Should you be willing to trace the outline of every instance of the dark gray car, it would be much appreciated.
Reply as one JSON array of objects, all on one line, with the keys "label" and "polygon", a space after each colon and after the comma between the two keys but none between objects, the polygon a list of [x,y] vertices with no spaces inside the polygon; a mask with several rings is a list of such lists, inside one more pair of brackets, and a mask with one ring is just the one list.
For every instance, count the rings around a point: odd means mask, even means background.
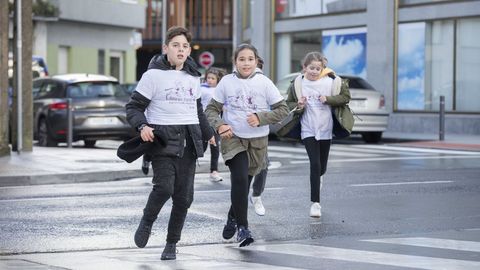
[{"label": "dark gray car", "polygon": [[131,128],[126,119],[125,105],[128,101],[130,95],[118,83],[117,79],[109,76],[89,74],[67,74],[54,76],[50,78],[41,78],[33,80],[34,120],[34,138],[38,140],[38,144],[42,146],[55,146],[60,142],[65,142],[67,133],[67,99],[71,97],[73,114],[73,141],[84,140],[86,147],[93,147],[97,140],[108,139],[114,139],[125,140],[135,136],[135,130]]}]

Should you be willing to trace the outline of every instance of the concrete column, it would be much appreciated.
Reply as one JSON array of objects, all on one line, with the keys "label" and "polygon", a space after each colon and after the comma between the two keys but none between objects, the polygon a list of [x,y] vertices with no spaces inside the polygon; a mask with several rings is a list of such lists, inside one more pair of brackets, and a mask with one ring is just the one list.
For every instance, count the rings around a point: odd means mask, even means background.
[{"label": "concrete column", "polygon": [[291,50],[292,43],[290,34],[277,34],[276,44],[274,46],[276,49],[275,64],[276,62],[276,80],[280,79],[286,75],[292,72],[291,68],[292,48]]},{"label": "concrete column", "polygon": [[9,132],[9,117],[8,94],[8,33],[9,27],[8,0],[0,0],[0,156],[10,155],[9,140],[8,136]]},{"label": "concrete column", "polygon": [[369,0],[367,3],[367,12],[366,16],[367,24],[367,79],[376,89],[384,94],[386,103],[387,110],[392,111],[393,105],[394,84],[396,79],[394,76],[394,57],[395,39],[394,35],[395,25],[395,0]]},{"label": "concrete column", "polygon": [[271,1],[255,0],[252,3],[252,25],[250,26],[251,34],[251,44],[256,47],[260,55],[264,60],[265,64],[263,70],[264,74],[270,77],[274,74],[270,74],[272,69],[271,64],[272,57],[271,45],[272,25],[272,21],[271,11],[272,13]]}]

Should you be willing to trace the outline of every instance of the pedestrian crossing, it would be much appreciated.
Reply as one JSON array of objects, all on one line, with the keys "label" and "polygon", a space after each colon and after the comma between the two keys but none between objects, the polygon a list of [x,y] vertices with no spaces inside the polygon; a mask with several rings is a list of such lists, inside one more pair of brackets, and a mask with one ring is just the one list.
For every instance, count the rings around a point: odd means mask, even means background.
[{"label": "pedestrian crossing", "polygon": [[[370,161],[393,160],[418,159],[426,159],[463,158],[480,158],[480,152],[470,151],[465,151],[442,149],[431,149],[385,145],[341,145],[333,144],[330,149],[329,162],[347,162]],[[296,164],[308,163],[308,157],[304,146],[279,146],[275,145],[268,148],[268,152],[270,160],[280,159],[287,163]]]},{"label": "pedestrian crossing", "polygon": [[[350,262],[355,263],[364,263],[396,267],[406,267],[414,269],[425,269],[432,270],[447,269],[452,270],[456,269],[469,270],[476,270],[480,269],[480,261],[450,258],[441,258],[434,256],[424,256],[375,251],[324,246],[310,245],[298,243],[289,243],[285,244],[277,244],[258,246],[260,245],[254,245],[247,248],[249,250],[259,251],[284,255],[289,255],[314,258],[317,260],[333,260]],[[445,239],[415,238],[401,238],[397,241],[395,237],[390,239],[365,240],[380,243],[384,243],[408,245],[417,246],[430,247],[438,249],[447,248],[452,251],[465,251],[462,246],[469,246],[468,241],[461,241]],[[432,244],[440,244],[437,246],[432,246]],[[468,248],[467,251],[472,251]]]}]

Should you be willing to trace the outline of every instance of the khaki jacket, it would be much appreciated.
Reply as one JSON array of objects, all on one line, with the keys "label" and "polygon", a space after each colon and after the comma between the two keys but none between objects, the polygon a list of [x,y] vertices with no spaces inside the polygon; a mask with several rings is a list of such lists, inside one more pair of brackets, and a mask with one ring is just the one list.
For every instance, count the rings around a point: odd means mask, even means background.
[{"label": "khaki jacket", "polygon": [[[334,123],[333,132],[336,137],[345,137],[351,134],[354,123],[353,115],[348,105],[351,98],[348,85],[348,80],[343,80],[333,72],[333,70],[326,68],[322,73],[323,76],[329,76],[333,79],[331,96],[326,96],[327,99],[325,103],[331,106],[334,119]],[[291,82],[287,92],[288,96],[286,101],[290,111],[297,107],[298,99],[297,95],[302,91],[296,91],[295,86],[301,87],[301,80],[304,78],[302,73]],[[295,111],[296,114],[303,114],[304,109]]]},{"label": "khaki jacket", "polygon": [[[240,152],[247,151],[249,162],[249,175],[254,176],[267,167],[266,159],[268,140],[268,136],[266,136],[255,138],[241,138],[234,135],[231,139],[222,139],[220,147],[223,159],[226,162],[231,159]],[[280,121],[288,115],[288,108],[284,100],[272,105],[271,111],[257,113],[261,125],[266,125],[276,123]],[[220,126],[226,124],[220,116],[224,105],[212,99],[205,111],[208,120],[211,126],[217,131]]]}]

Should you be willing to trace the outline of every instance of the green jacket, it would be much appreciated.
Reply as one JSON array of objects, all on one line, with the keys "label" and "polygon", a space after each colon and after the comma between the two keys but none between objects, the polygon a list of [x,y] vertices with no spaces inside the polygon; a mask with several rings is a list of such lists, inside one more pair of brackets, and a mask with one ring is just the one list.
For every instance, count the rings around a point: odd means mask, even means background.
[{"label": "green jacket", "polygon": [[[334,117],[334,123],[333,132],[336,137],[346,137],[351,134],[354,123],[353,115],[348,105],[351,97],[349,91],[348,80],[342,79],[332,71],[327,75],[333,79],[332,88],[332,95],[326,97],[327,99],[325,103],[332,107],[332,113]],[[288,94],[286,102],[290,110],[292,110],[297,106],[298,100],[298,95],[301,95],[301,82],[303,75],[301,74],[292,81],[287,92]],[[303,114],[304,109],[295,111],[296,114]],[[296,90],[296,86],[300,89],[300,90]]]},{"label": "green jacket", "polygon": [[[268,140],[268,136],[266,136],[255,138],[241,138],[234,135],[231,139],[222,139],[220,149],[225,162],[231,159],[240,152],[247,151],[249,162],[249,175],[254,176],[267,167],[266,159]],[[261,112],[256,113],[259,119],[261,125],[266,125],[276,123],[280,121],[288,115],[288,109],[284,99],[283,100],[271,106],[271,111]],[[212,99],[210,103],[207,106],[205,113],[210,124],[218,132],[219,126],[226,124],[220,116],[223,109],[223,104]]]}]

